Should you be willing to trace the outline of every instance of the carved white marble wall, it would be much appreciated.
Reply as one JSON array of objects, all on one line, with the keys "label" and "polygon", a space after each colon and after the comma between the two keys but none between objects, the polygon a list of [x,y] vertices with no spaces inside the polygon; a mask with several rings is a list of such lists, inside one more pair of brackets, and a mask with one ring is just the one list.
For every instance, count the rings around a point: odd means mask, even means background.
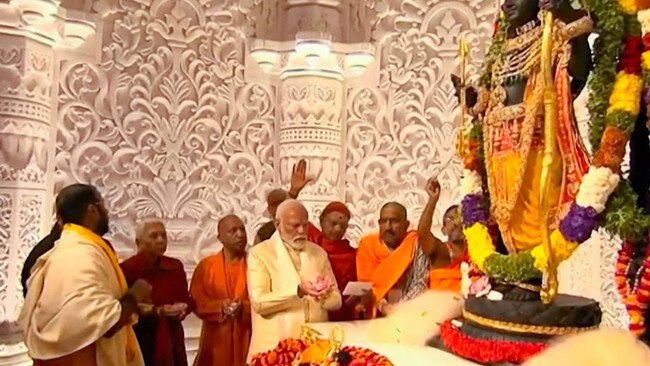
[{"label": "carved white marble wall", "polygon": [[[16,71],[21,83],[51,94],[39,102],[25,96],[20,102],[34,109],[16,112],[20,127],[43,125],[43,130],[4,132],[10,124],[1,124],[2,172],[14,169],[37,183],[12,183],[19,179],[0,174],[0,266],[1,286],[10,286],[10,310],[14,315],[18,305],[17,271],[28,248],[37,242],[40,234],[50,225],[52,194],[71,182],[93,183],[100,189],[111,212],[111,238],[123,257],[133,253],[133,226],[138,219],[155,215],[166,222],[170,239],[169,254],[183,260],[190,275],[200,257],[216,250],[216,220],[232,212],[244,218],[250,237],[265,220],[265,194],[275,186],[287,187],[292,163],[306,157],[316,182],[305,190],[303,198],[310,206],[313,217],[327,200],[347,201],[354,215],[348,237],[355,243],[363,233],[375,230],[379,206],[391,199],[406,204],[412,222],[417,222],[425,197],[422,187],[429,176],[438,175],[444,190],[435,222],[439,224],[442,210],[459,200],[460,161],[454,156],[459,113],[448,75],[458,72],[458,40],[463,34],[470,44],[472,61],[469,72],[475,76],[492,32],[495,2],[484,0],[452,1],[380,0],[331,1],[273,0],[63,0],[62,5],[97,21],[97,35],[88,39],[82,49],[40,50],[37,43],[24,49],[50,56],[46,70],[27,54],[0,53],[1,73]],[[339,76],[329,78],[317,73],[287,75],[298,32],[331,35],[332,69],[340,69]],[[261,65],[250,51],[262,41],[273,63]],[[197,322],[189,324],[190,351],[196,350]],[[375,61],[360,70],[356,62],[372,54]],[[3,100],[0,94],[0,118],[5,118]],[[67,37],[78,46],[84,37]],[[295,15],[290,22],[284,18],[290,10]],[[0,87],[12,81],[2,75]],[[19,210],[20,202],[33,203]],[[22,149],[34,156],[26,160]],[[0,0],[0,10],[8,2]]]},{"label": "carved white marble wall", "polygon": [[444,190],[434,220],[434,225],[440,224],[442,215],[448,206],[460,201],[459,181],[462,171],[461,162],[455,154],[459,108],[454,96],[450,75],[459,72],[458,44],[461,36],[465,37],[470,46],[471,62],[468,73],[476,78],[492,33],[495,14],[494,2],[477,0],[463,1],[406,1],[398,2],[374,2],[372,9],[376,14],[373,36],[380,51],[377,84],[366,83],[347,89],[345,118],[347,122],[345,180],[347,201],[352,203],[353,218],[351,224],[352,236],[356,239],[369,230],[377,227],[378,209],[385,201],[394,200],[407,206],[412,223],[418,221],[426,196],[422,188],[429,177],[438,176]]}]

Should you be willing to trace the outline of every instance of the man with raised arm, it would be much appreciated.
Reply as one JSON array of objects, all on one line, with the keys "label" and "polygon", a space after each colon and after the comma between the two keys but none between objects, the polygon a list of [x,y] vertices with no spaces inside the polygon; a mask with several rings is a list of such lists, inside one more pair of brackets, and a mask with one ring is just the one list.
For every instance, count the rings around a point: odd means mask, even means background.
[{"label": "man with raised arm", "polygon": [[429,198],[421,216],[418,228],[419,243],[429,262],[430,275],[429,280],[429,288],[434,290],[460,292],[461,286],[461,278],[460,265],[465,259],[465,240],[459,220],[459,209],[457,205],[449,207],[443,217],[442,233],[448,237],[446,243],[437,238],[431,233],[432,219],[440,194],[441,188],[439,182],[434,178],[429,179],[425,188]]}]

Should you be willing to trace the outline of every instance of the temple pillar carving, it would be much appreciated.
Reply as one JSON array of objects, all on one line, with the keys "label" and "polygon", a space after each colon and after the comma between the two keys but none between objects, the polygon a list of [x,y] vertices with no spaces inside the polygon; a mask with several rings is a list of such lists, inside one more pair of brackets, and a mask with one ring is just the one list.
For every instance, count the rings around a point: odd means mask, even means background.
[{"label": "temple pillar carving", "polygon": [[308,164],[308,175],[315,180],[303,190],[300,199],[306,205],[312,220],[316,220],[324,206],[331,201],[345,201],[345,184],[343,171],[345,164],[345,142],[346,124],[343,116],[346,86],[352,84],[361,77],[374,59],[376,49],[369,43],[346,43],[334,42],[332,34],[321,30],[312,22],[309,30],[299,31],[295,36],[295,40],[282,42],[257,39],[251,43],[251,58],[257,62],[247,66],[250,75],[271,76],[270,80],[280,91],[277,102],[276,127],[276,164],[279,168],[277,180],[284,187],[289,187],[293,164],[304,158]]},{"label": "temple pillar carving", "polygon": [[31,249],[49,229],[52,222],[53,155],[56,132],[53,116],[53,83],[57,49],[78,47],[94,29],[94,25],[86,20],[74,19],[61,8],[58,1],[22,1],[0,1],[0,345],[0,365],[29,363],[16,323],[23,301],[20,273],[25,259]]}]

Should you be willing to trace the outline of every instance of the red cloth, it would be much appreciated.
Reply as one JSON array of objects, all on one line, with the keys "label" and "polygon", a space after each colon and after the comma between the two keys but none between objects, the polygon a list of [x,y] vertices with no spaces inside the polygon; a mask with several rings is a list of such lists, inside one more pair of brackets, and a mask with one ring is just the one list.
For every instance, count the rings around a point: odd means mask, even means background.
[{"label": "red cloth", "polygon": [[[337,241],[331,241],[325,238],[321,231],[311,223],[308,232],[308,237],[311,242],[315,243],[321,247],[327,252],[338,287],[341,293],[349,282],[356,281],[357,277],[356,272],[356,249],[350,246],[349,241],[345,239]],[[346,307],[345,298],[342,307],[337,311],[327,313],[330,321],[340,321],[353,320],[353,309],[347,306]]]},{"label": "red cloth", "polygon": [[[171,305],[177,303],[188,303],[188,313],[193,310],[193,303],[189,294],[186,274],[182,264],[179,260],[164,256],[154,260],[148,255],[139,253],[120,264],[130,288],[137,279],[143,279],[152,285],[152,303],[156,306]],[[187,366],[187,361],[184,332],[181,321],[165,318],[160,318],[152,315],[140,318],[134,329],[136,333],[146,365],[165,366]]]},{"label": "red cloth", "polygon": [[341,202],[334,201],[334,202],[329,203],[323,210],[321,214],[321,217],[323,217],[330,213],[335,212],[339,212],[345,215],[349,218],[351,218],[351,213],[345,204]]}]

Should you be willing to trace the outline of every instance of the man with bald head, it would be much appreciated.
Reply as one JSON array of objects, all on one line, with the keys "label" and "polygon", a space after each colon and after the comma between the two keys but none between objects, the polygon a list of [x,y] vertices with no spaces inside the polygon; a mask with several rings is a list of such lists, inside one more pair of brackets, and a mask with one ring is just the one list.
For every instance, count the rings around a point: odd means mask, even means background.
[{"label": "man with bald head", "polygon": [[388,202],[380,209],[379,226],[379,232],[365,236],[361,239],[357,253],[357,276],[359,281],[372,282],[373,286],[365,302],[367,306],[366,310],[367,316],[374,317],[379,313],[387,315],[393,305],[401,301],[411,299],[428,288],[428,261],[418,244],[418,236],[416,231],[409,231],[410,222],[407,217],[407,209],[402,205],[395,202]]},{"label": "man with bald head", "polygon": [[250,305],[247,288],[247,266],[246,259],[247,235],[243,221],[235,215],[228,215],[220,220],[218,224],[218,238],[224,248],[218,253],[201,261],[195,270],[191,285],[191,293],[196,305],[195,313],[203,322],[199,350],[194,365],[199,366],[246,366],[246,357],[248,349],[251,331],[251,320]]},{"label": "man with bald head", "polygon": [[138,253],[120,264],[128,284],[132,284],[139,280],[145,280],[152,285],[151,306],[142,306],[142,316],[134,327],[146,366],[187,366],[187,360],[182,322],[191,310],[192,304],[188,290],[187,278],[182,261],[164,255],[168,244],[166,228],[163,222],[157,219],[145,219],[136,225],[135,240]]},{"label": "man with bald head", "polygon": [[248,258],[248,287],[252,310],[253,334],[248,355],[249,361],[256,354],[273,349],[279,341],[291,337],[299,337],[302,324],[328,321],[328,311],[338,310],[341,306],[341,297],[326,251],[316,244],[308,241],[308,233],[309,223],[307,210],[300,202],[294,199],[284,200],[277,208],[275,225],[279,229],[270,239],[259,244],[250,250]]},{"label": "man with bald head", "polygon": [[267,211],[272,219],[272,220],[262,225],[258,231],[253,244],[257,244],[263,241],[270,239],[273,234],[275,233],[276,229],[274,219],[275,221],[276,211],[279,205],[284,201],[289,198],[289,194],[285,190],[281,189],[274,189],[268,194],[267,199]]}]

